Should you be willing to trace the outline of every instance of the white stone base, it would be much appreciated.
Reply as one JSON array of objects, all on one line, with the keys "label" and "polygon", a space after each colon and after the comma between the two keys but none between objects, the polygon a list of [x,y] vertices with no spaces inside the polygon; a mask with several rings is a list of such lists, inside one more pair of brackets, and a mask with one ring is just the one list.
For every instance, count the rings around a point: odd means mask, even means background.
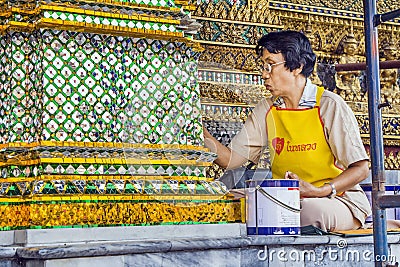
[{"label": "white stone base", "polygon": [[104,242],[112,242],[116,241],[121,242],[131,241],[184,239],[211,238],[217,238],[238,237],[246,235],[246,228],[244,224],[196,224],[192,225],[171,225],[137,226],[115,227],[72,228],[42,229],[34,229],[0,232],[0,240],[2,240],[4,233],[4,238],[7,242],[7,245],[12,244],[22,245],[26,247],[61,244],[59,245],[81,243]]},{"label": "white stone base", "polygon": [[[129,227],[82,228],[60,229],[31,230],[0,232],[0,240],[4,240],[0,252],[0,267],[102,267],[171,266],[175,267],[198,266],[206,267],[225,266],[263,267],[298,266],[324,266],[341,267],[345,266],[368,267],[374,267],[374,252],[372,236],[345,238],[332,235],[318,236],[247,236],[244,224],[211,224],[209,225],[184,225]],[[388,238],[390,263],[400,262],[400,234],[389,234]]]}]

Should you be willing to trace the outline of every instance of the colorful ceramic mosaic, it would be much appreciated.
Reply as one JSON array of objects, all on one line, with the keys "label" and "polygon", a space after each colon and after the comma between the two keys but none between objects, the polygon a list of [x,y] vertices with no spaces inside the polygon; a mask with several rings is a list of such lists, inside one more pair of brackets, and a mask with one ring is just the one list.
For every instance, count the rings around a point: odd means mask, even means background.
[{"label": "colorful ceramic mosaic", "polygon": [[188,15],[192,8],[188,1],[137,0],[133,1],[50,1],[42,2],[22,1],[4,2],[0,20],[2,33],[0,41],[0,193],[0,209],[5,217],[1,224],[2,229],[34,227],[50,227],[72,225],[133,225],[150,223],[215,222],[236,221],[236,216],[232,211],[238,204],[226,196],[227,188],[221,183],[206,178],[205,170],[217,156],[204,148],[197,68],[200,47],[192,38],[194,24]]},{"label": "colorful ceramic mosaic", "polygon": [[199,81],[210,82],[230,83],[239,84],[262,85],[263,81],[261,75],[257,73],[252,74],[250,73],[242,73],[235,71],[208,70],[204,69],[198,71],[198,77]]},{"label": "colorful ceramic mosaic", "polygon": [[[13,111],[6,115],[2,125],[5,132],[2,136],[2,142],[30,142],[42,140],[98,142],[116,142],[160,144],[178,144],[201,145],[200,103],[198,97],[198,89],[194,77],[195,59],[191,57],[190,51],[182,42],[178,45],[164,41],[98,35],[94,34],[48,30],[41,30],[40,34],[42,39],[23,33],[12,33],[10,37],[11,43],[11,55],[13,68],[9,72],[11,79],[4,94],[11,106],[2,105],[4,112],[9,108]],[[36,46],[22,44],[26,38],[34,39]],[[37,56],[37,49],[44,53]],[[38,118],[37,113],[41,113],[40,124]],[[40,82],[41,90],[36,86]],[[26,62],[27,57],[31,62]]]}]

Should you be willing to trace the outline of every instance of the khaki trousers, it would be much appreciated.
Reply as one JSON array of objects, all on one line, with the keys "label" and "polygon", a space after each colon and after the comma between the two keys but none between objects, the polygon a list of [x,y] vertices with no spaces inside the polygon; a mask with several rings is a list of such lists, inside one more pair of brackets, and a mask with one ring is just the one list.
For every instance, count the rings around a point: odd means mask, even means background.
[{"label": "khaki trousers", "polygon": [[300,221],[302,226],[312,225],[321,229],[324,231],[352,230],[360,228],[361,224],[353,215],[349,208],[342,202],[336,198],[332,199],[325,197],[323,198],[305,198],[301,200],[301,206]]}]

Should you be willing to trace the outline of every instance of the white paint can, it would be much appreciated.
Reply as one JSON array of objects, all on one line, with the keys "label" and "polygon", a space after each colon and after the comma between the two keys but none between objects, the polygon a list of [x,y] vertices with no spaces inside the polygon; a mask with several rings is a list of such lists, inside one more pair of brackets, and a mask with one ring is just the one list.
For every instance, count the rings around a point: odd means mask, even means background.
[{"label": "white paint can", "polygon": [[299,181],[287,179],[270,179],[266,180],[254,180],[246,181],[247,186],[246,191],[246,217],[247,231],[248,235],[300,235],[300,200]]}]

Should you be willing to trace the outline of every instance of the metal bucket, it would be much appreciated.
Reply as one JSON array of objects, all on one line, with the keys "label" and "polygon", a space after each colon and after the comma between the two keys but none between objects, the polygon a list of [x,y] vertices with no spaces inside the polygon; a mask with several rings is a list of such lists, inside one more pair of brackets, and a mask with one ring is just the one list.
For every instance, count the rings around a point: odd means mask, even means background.
[{"label": "metal bucket", "polygon": [[272,179],[266,180],[254,180],[246,181],[246,217],[247,231],[248,235],[300,235],[300,199],[299,182],[296,180],[282,179],[284,180]]}]

